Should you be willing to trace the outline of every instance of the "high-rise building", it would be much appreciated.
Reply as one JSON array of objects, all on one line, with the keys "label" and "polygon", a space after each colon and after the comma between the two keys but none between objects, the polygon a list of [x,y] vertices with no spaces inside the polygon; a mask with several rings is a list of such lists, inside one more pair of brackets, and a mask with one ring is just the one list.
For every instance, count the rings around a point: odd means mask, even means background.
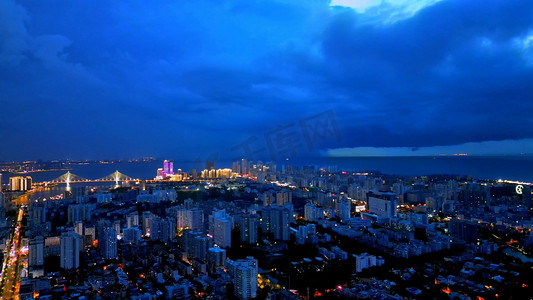
[{"label": "high-rise building", "polygon": [[241,161],[241,175],[247,175],[248,173],[248,169],[247,160],[243,158]]},{"label": "high-rise building", "polygon": [[[193,231],[188,229],[184,234],[184,240],[185,244],[184,246],[188,261],[191,261],[199,254],[206,252],[208,246],[206,240],[202,239],[206,235],[201,232]],[[197,249],[200,247],[206,249]]]},{"label": "high-rise building", "polygon": [[142,216],[142,224],[143,234],[149,236],[151,235],[151,225],[153,217],[152,213],[149,211],[143,211]]},{"label": "high-rise building", "polygon": [[209,247],[209,241],[208,237],[204,235],[200,235],[195,237],[194,242],[195,243],[194,256],[195,258],[202,261],[206,261],[207,259],[207,251]]},{"label": "high-rise building", "polygon": [[80,241],[81,237],[73,231],[69,231],[61,234],[60,239],[60,267],[63,269],[75,269],[79,267],[79,263]]},{"label": "high-rise building", "polygon": [[213,230],[212,234],[214,239],[215,244],[222,248],[231,248],[231,239],[232,221],[230,217],[226,215],[224,211],[224,214],[219,216],[215,215],[213,222]]},{"label": "high-rise building", "polygon": [[451,236],[455,238],[469,243],[477,241],[478,237],[478,232],[477,223],[471,221],[456,219],[452,219],[449,223],[449,231]]},{"label": "high-rise building", "polygon": [[29,257],[28,259],[28,263],[30,267],[34,267],[43,266],[44,264],[44,239],[42,236],[38,236],[33,239],[30,240],[29,245],[29,249],[28,253]]},{"label": "high-rise building", "polygon": [[298,228],[298,232],[296,234],[296,243],[299,244],[305,244],[305,242],[308,236],[308,228],[309,227],[300,225]]},{"label": "high-rise building", "polygon": [[92,227],[88,227],[84,228],[84,241],[86,245],[89,245],[93,243],[93,242],[96,238],[96,229],[93,225]]},{"label": "high-rise building", "polygon": [[235,289],[233,294],[240,299],[248,299],[253,298],[257,296],[258,271],[258,267],[257,260],[252,257],[248,257],[245,259],[240,259],[235,261],[231,260],[226,260],[226,268],[229,274],[233,277],[233,281]]},{"label": "high-rise building", "polygon": [[4,195],[1,191],[0,194],[0,226],[3,226],[5,223],[5,200]]},{"label": "high-rise building", "polygon": [[174,238],[174,234],[176,227],[175,223],[172,219],[168,218],[161,218],[157,217],[152,220],[151,233],[150,238],[153,240],[161,241],[166,243],[172,241]]},{"label": "high-rise building", "polygon": [[396,195],[393,193],[380,193],[370,192],[368,195],[368,200],[369,212],[378,216],[382,218],[391,218],[397,216],[397,206]]},{"label": "high-rise building", "polygon": [[31,189],[32,185],[32,177],[28,176],[24,177],[20,176],[14,176],[16,177],[11,177],[9,178],[10,190],[13,191],[26,191]]},{"label": "high-rise building", "polygon": [[118,257],[117,246],[117,235],[116,231],[112,228],[108,228],[104,230],[103,238],[99,241],[102,257],[105,259],[115,259]]},{"label": "high-rise building", "polygon": [[141,240],[141,236],[142,234],[140,229],[136,227],[131,227],[133,228],[125,228],[123,231],[123,239],[126,243],[130,243],[135,244],[139,241]]},{"label": "high-rise building", "polygon": [[458,201],[465,207],[479,207],[487,205],[489,196],[490,198],[490,191],[486,186],[476,183],[471,182],[462,187],[458,195]]},{"label": "high-rise building", "polygon": [[292,193],[289,191],[284,191],[276,193],[276,203],[278,206],[282,206],[287,203],[292,203]]},{"label": "high-rise building", "polygon": [[356,261],[356,272],[358,273],[365,269],[378,265],[376,256],[367,254],[368,253],[363,253],[359,255],[355,255]]},{"label": "high-rise building", "polygon": [[522,196],[525,206],[527,209],[531,209],[532,207],[532,201],[531,186],[529,185],[525,185],[523,189]]},{"label": "high-rise building", "polygon": [[224,265],[226,258],[226,250],[219,247],[212,247],[208,249],[207,254],[207,261],[210,272],[215,272],[218,268],[222,268]]},{"label": "high-rise building", "polygon": [[0,192],[4,191],[3,190],[3,176],[1,172],[0,174]]},{"label": "high-rise building", "polygon": [[351,202],[349,199],[345,198],[341,199],[340,199],[338,203],[337,216],[343,221],[348,221],[351,217]]},{"label": "high-rise building", "polygon": [[262,198],[263,196],[263,206],[266,207],[272,205],[274,202],[274,192],[270,191],[266,191],[268,192],[263,193]]},{"label": "high-rise building", "polygon": [[291,210],[285,206],[281,207],[275,206],[273,207],[271,206],[264,209],[263,208],[262,217],[263,220],[262,225],[263,232],[273,233],[274,239],[279,240],[286,241],[290,239],[290,224],[292,217]]},{"label": "high-rise building", "polygon": [[232,163],[232,172],[238,174],[240,174],[241,170],[240,165],[238,161],[236,161]]},{"label": "high-rise building", "polygon": [[135,227],[139,225],[139,217],[137,212],[132,212],[126,216],[126,228],[131,228]]},{"label": "high-rise building", "polygon": [[310,221],[317,221],[319,217],[319,211],[320,209],[310,202],[308,202],[304,207],[304,216],[305,220]]},{"label": "high-rise building", "polygon": [[173,163],[173,161],[169,160],[164,160],[163,172],[165,176],[169,176],[174,174]]},{"label": "high-rise building", "polygon": [[199,231],[204,232],[204,214],[202,210],[197,208],[192,209],[182,209],[178,210],[176,215],[177,225],[178,229],[183,229],[188,228],[194,231]]},{"label": "high-rise building", "polygon": [[257,243],[257,235],[259,220],[258,216],[255,214],[247,214],[242,216],[241,215],[240,224],[240,232],[241,242],[247,243],[249,244],[253,244]]}]

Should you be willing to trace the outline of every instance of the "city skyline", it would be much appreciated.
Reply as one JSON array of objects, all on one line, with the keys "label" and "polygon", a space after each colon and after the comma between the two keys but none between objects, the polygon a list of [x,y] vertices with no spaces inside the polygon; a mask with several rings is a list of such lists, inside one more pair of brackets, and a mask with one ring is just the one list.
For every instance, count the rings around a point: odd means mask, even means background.
[{"label": "city skyline", "polygon": [[533,51],[533,4],[525,1],[485,1],[429,0],[411,1],[399,0],[269,1],[179,2],[94,4],[90,2],[52,6],[45,4],[11,0],[0,3],[0,95],[0,136],[5,146],[0,149],[0,158],[5,161],[65,159],[97,159],[119,157],[184,157],[192,160],[219,152],[221,158],[243,157],[243,149],[237,147],[252,138],[270,148],[268,134],[283,127],[301,135],[300,122],[329,111],[338,129],[312,145],[302,142],[302,156],[336,155],[388,155],[403,148],[402,156],[437,147],[451,147],[454,153],[465,153],[463,146],[471,143],[485,145],[483,154],[528,154],[533,147],[532,111]]}]

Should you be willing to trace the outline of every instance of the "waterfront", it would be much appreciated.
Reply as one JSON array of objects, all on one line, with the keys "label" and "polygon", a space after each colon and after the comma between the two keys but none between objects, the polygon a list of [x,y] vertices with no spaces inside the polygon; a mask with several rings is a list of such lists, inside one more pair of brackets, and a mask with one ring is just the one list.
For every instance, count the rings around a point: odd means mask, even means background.
[{"label": "waterfront", "polygon": [[[493,180],[502,179],[533,182],[533,157],[529,156],[438,156],[434,157],[341,157],[337,158],[323,157],[300,159],[278,163],[278,170],[284,165],[291,165],[295,166],[310,165],[317,167],[336,166],[338,170],[357,171],[377,171],[387,174],[414,176],[445,174],[473,176],[473,178]],[[153,179],[156,175],[156,170],[162,167],[162,160],[147,162],[123,162],[119,163],[74,165],[70,166],[70,172],[87,179],[97,179],[108,175],[117,170],[133,178],[142,179]],[[65,170],[27,173],[32,177],[34,182],[50,181],[64,174]],[[181,168],[185,172],[189,172],[193,169],[202,170],[205,166],[205,162],[199,162],[174,160],[175,169]],[[231,167],[231,161],[215,161],[215,168],[224,168]],[[4,171],[3,183],[7,185],[9,177],[21,175]]]}]

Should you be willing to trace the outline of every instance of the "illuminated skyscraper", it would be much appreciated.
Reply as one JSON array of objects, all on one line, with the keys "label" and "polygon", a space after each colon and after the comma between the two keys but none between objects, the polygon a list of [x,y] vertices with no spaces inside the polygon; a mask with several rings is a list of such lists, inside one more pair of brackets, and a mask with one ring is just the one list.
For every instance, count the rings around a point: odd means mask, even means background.
[{"label": "illuminated skyscraper", "polygon": [[174,174],[173,167],[173,161],[169,160],[164,160],[163,173],[166,175],[164,176],[169,176]]},{"label": "illuminated skyscraper", "polygon": [[241,175],[246,175],[248,174],[248,170],[247,161],[246,159],[242,159],[241,162]]},{"label": "illuminated skyscraper", "polygon": [[4,191],[3,190],[3,176],[0,172],[0,192]]},{"label": "illuminated skyscraper", "polygon": [[10,190],[13,191],[26,191],[31,189],[32,183],[32,177],[28,176],[24,177],[20,176],[14,176],[16,177],[11,177],[9,178],[10,186]]}]

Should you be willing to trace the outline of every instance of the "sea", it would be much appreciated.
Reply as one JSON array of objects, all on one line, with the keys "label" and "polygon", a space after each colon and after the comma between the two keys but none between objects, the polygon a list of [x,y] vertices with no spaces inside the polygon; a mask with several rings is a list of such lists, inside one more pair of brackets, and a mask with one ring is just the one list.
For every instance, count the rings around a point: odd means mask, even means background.
[{"label": "sea", "polygon": [[[442,174],[462,176],[470,176],[475,179],[492,180],[505,179],[533,183],[533,156],[429,156],[425,157],[322,157],[288,160],[276,164],[280,171],[283,165],[325,167],[335,167],[339,171],[378,171],[385,174],[408,176],[417,176]],[[91,179],[103,178],[117,171],[136,179],[153,179],[156,175],[157,169],[163,166],[162,159],[148,162],[123,162],[104,164],[95,163],[69,166],[70,172],[84,178]],[[34,182],[50,181],[64,174],[67,170],[57,170],[53,171],[31,172],[24,175],[32,176]],[[193,169],[201,170],[205,168],[205,163],[199,162],[174,160],[174,170],[179,168],[188,173]],[[230,161],[215,161],[215,168],[231,168],[232,164]],[[3,172],[3,183],[6,184],[10,176],[18,176],[22,174]]]}]

